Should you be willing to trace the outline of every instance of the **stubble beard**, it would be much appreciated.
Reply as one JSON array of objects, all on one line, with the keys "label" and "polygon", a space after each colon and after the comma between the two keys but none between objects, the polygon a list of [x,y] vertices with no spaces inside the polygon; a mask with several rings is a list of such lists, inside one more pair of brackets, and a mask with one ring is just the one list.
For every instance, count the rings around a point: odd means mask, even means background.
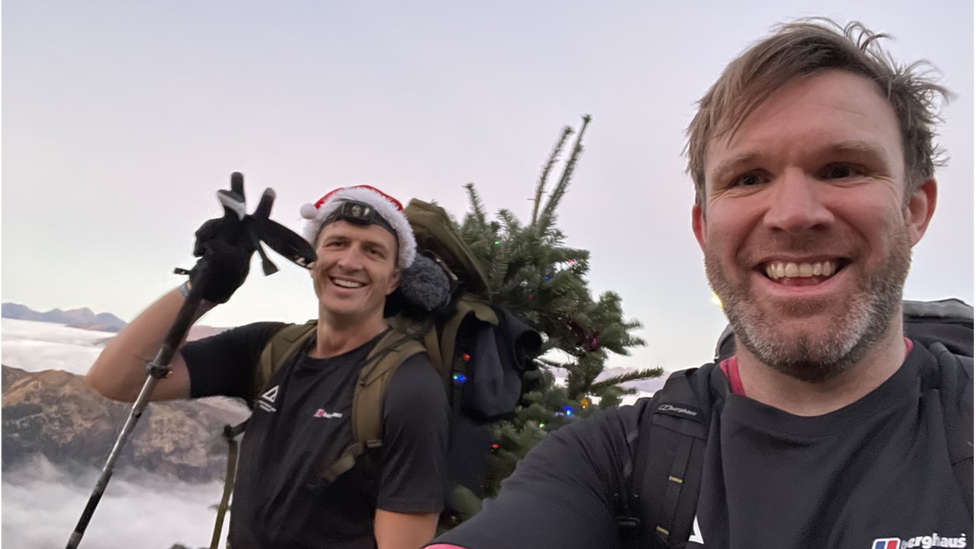
[{"label": "stubble beard", "polygon": [[[901,305],[903,288],[911,263],[911,249],[906,228],[901,228],[891,243],[891,252],[882,265],[858,279],[855,293],[846,300],[843,308],[830,320],[828,330],[818,333],[784,334],[776,315],[762,311],[749,294],[748,282],[738,283],[729,278],[715,253],[705,252],[706,274],[713,290],[719,298],[738,341],[762,363],[784,374],[806,382],[824,382],[837,377],[862,360],[873,346],[885,335]],[[794,319],[820,310],[820,304],[799,302],[787,306],[782,314]]]}]

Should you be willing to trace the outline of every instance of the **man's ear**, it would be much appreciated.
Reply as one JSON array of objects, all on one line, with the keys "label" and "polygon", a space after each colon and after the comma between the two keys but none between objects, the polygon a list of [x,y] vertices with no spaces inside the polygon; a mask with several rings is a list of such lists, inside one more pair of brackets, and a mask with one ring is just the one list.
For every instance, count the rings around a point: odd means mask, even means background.
[{"label": "man's ear", "polygon": [[395,267],[388,286],[386,293],[386,295],[390,295],[396,290],[399,285],[403,271],[400,267]]},{"label": "man's ear", "polygon": [[934,213],[937,200],[937,185],[935,180],[930,178],[910,195],[906,208],[906,219],[912,246],[918,243],[925,233]]},{"label": "man's ear", "polygon": [[704,211],[700,205],[695,204],[692,209],[692,227],[696,238],[703,251],[705,247],[704,243],[706,235],[705,233],[706,229],[705,228]]}]

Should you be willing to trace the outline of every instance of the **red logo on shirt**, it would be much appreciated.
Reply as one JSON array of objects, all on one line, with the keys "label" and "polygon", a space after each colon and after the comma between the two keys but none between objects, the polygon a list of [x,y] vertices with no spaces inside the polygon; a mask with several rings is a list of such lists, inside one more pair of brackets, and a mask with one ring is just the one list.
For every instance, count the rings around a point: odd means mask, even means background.
[{"label": "red logo on shirt", "polygon": [[338,412],[332,413],[328,412],[320,408],[315,412],[314,417],[321,418],[341,418],[343,414]]}]

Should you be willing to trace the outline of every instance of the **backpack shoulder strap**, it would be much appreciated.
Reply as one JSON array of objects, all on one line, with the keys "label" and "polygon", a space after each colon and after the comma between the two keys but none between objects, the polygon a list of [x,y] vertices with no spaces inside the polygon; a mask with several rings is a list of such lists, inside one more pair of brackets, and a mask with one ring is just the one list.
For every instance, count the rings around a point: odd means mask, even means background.
[{"label": "backpack shoulder strap", "polygon": [[[286,324],[275,333],[264,347],[258,361],[252,392],[252,401],[264,390],[276,371],[302,347],[309,337],[313,336],[317,321],[310,320],[304,324]],[[237,424],[224,426],[223,437],[228,444],[228,453],[227,468],[221,500],[218,506],[210,548],[217,549],[222,533],[224,519],[235,483],[238,448],[237,437],[244,431],[251,416]]]},{"label": "backpack shoulder strap", "polygon": [[314,319],[302,324],[286,324],[275,333],[262,350],[256,370],[252,394],[255,399],[266,387],[275,373],[293,356],[297,353],[314,333],[318,322]]},{"label": "backpack shoulder strap", "polygon": [[973,405],[973,357],[961,356],[953,353],[940,343],[935,343],[928,348],[938,358],[938,366],[923,373],[923,390],[938,390],[944,417],[944,424],[950,462],[958,484],[962,489],[968,511],[972,516],[973,510],[973,485],[974,457],[973,436],[974,428]]},{"label": "backpack shoulder strap", "polygon": [[636,503],[641,517],[637,525],[638,535],[629,534],[622,537],[637,543],[633,546],[659,548],[684,547],[692,533],[692,525],[696,509],[703,467],[704,451],[711,419],[710,380],[714,363],[700,368],[674,372],[646,408],[639,424],[640,436],[627,437],[635,441],[632,476],[629,494],[644,494],[644,500]]},{"label": "backpack shoulder strap", "polygon": [[369,354],[360,372],[354,391],[351,415],[353,441],[334,462],[324,465],[320,471],[320,476],[330,483],[335,481],[339,476],[352,468],[360,457],[382,446],[382,405],[385,392],[397,368],[410,357],[425,352],[424,346],[416,340],[417,334],[406,334],[398,330],[389,329]]},{"label": "backpack shoulder strap", "polygon": [[959,419],[955,424],[953,433],[946,433],[950,441],[950,456],[952,460],[952,465],[958,484],[962,487],[970,517],[974,514],[974,457],[973,372],[974,361],[972,357],[958,357],[963,366],[963,370],[966,374],[966,379],[960,379],[960,382],[968,384],[963,396]]}]

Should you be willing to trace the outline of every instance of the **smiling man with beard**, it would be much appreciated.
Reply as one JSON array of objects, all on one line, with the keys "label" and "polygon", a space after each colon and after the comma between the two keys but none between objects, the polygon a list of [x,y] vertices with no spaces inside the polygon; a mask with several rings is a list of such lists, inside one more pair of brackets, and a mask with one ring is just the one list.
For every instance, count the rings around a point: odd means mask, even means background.
[{"label": "smiling man with beard", "polygon": [[693,230],[704,251],[707,277],[724,307],[740,346],[738,361],[744,384],[748,381],[756,400],[773,399],[812,390],[823,394],[809,414],[830,411],[863,396],[898,369],[904,356],[904,337],[900,326],[902,289],[909,270],[911,249],[923,235],[935,207],[936,185],[930,175],[907,173],[896,115],[877,86],[866,77],[827,67],[783,85],[742,120],[724,122],[735,129],[719,127],[709,142],[703,168],[704,177],[693,212]]},{"label": "smiling man with beard", "polygon": [[552,433],[527,456],[482,513],[434,541],[437,549],[677,547],[898,549],[915,546],[964,547],[973,542],[972,482],[972,358],[950,353],[940,340],[906,338],[901,297],[914,246],[922,238],[936,207],[935,169],[940,157],[934,138],[939,105],[950,93],[927,77],[925,64],[898,65],[879,45],[881,37],[856,22],[842,27],[824,19],[788,23],[732,61],[701,101],[688,132],[688,170],[697,188],[691,227],[705,255],[706,274],[728,317],[738,352],[724,361],[673,374],[661,392],[632,406],[606,411]]},{"label": "smiling man with beard", "polygon": [[[383,317],[386,297],[397,289],[403,273],[413,262],[417,252],[413,232],[399,202],[371,186],[339,188],[300,210],[307,221],[305,236],[315,249],[316,259],[310,270],[318,303],[318,318],[293,341],[300,349],[284,362],[265,385],[254,387],[262,377],[259,364],[267,345],[286,325],[276,322],[253,323],[183,345],[170,363],[171,374],[159,381],[151,398],[157,400],[220,395],[243,398],[253,408],[240,450],[228,545],[238,549],[416,549],[433,537],[446,492],[448,407],[442,381],[424,353],[410,355],[395,366],[381,402],[382,440],[369,440],[360,457],[346,453],[356,447],[352,411],[361,371],[401,348]],[[134,401],[145,377],[145,368],[174,321],[186,295],[197,291],[204,301],[202,312],[227,301],[246,278],[253,248],[235,217],[208,221],[197,233],[197,247],[204,251],[187,284],[161,297],[109,342],[88,373],[85,381],[105,397]],[[337,475],[322,474],[328,464],[343,464],[349,456],[357,458]]]}]

